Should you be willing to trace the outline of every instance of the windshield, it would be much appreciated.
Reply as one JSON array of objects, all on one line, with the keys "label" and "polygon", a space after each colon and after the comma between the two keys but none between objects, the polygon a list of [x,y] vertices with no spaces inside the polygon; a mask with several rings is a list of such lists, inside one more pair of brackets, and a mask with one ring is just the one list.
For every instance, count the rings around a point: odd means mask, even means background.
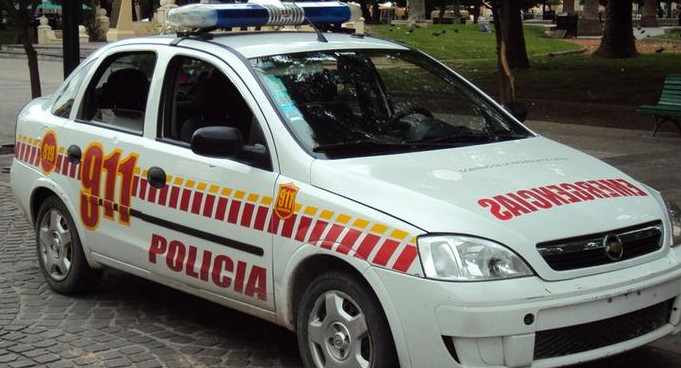
[{"label": "windshield", "polygon": [[285,118],[290,130],[306,149],[318,157],[339,158],[410,152],[420,150],[439,149],[489,143],[528,137],[530,133],[502,113],[458,77],[428,58],[416,52],[395,50],[355,50],[349,51],[326,51],[270,56],[251,59],[253,65],[275,104]]}]

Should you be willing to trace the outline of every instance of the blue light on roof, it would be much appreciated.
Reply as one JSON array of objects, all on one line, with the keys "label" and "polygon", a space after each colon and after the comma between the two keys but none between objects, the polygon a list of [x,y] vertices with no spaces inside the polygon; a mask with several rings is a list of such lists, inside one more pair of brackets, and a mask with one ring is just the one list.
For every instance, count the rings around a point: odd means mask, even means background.
[{"label": "blue light on roof", "polygon": [[362,15],[357,5],[338,2],[298,2],[260,1],[250,1],[244,4],[197,4],[180,7],[170,11],[167,19],[172,25],[189,28],[223,28],[257,26],[278,26],[307,24],[307,19],[314,24],[338,24],[358,19]]}]

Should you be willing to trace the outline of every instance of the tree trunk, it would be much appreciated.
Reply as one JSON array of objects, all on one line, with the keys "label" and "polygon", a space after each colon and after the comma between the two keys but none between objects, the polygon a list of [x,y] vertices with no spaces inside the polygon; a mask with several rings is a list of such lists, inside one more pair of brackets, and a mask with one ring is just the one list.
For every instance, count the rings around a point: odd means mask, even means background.
[{"label": "tree trunk", "polygon": [[31,39],[28,32],[28,27],[24,27],[19,31],[24,35],[21,36],[24,49],[27,56],[31,88],[31,92],[32,98],[36,98],[42,96],[38,63],[37,54],[35,49],[32,44]]},{"label": "tree trunk", "polygon": [[446,9],[446,5],[447,1],[445,0],[439,0],[438,3],[439,10],[438,14],[438,18],[440,22],[440,23],[444,23],[443,20]]},{"label": "tree trunk", "polygon": [[[582,14],[582,16],[586,19],[599,19],[599,0],[585,0],[584,3],[584,10]],[[623,2],[625,1],[619,0],[619,1],[615,0],[615,2],[625,3]],[[631,5],[630,3],[629,6]]]},{"label": "tree trunk", "polygon": [[371,18],[369,19],[369,23],[376,24],[380,24],[380,15],[379,2],[376,0],[371,0],[372,14]]},{"label": "tree trunk", "polygon": [[497,56],[500,55],[500,49],[502,40],[501,35],[501,30],[502,30],[500,17],[499,6],[498,7],[499,1],[495,0],[491,0],[490,2],[493,21],[495,32],[494,32],[496,40],[497,52]]},{"label": "tree trunk", "polygon": [[658,25],[657,14],[656,9],[657,11],[657,0],[645,0],[643,9],[643,13],[640,22],[641,26],[652,27],[657,27]]},{"label": "tree trunk", "polygon": [[575,11],[575,0],[564,0],[563,3],[563,12],[567,13],[569,15],[574,15]]},{"label": "tree trunk", "polygon": [[502,28],[499,11],[499,6],[500,0],[490,1],[493,20],[496,32],[495,33],[497,49],[497,59],[498,69],[497,69],[499,84],[499,101],[502,105],[508,103],[514,100],[514,81],[512,73],[506,61],[505,53],[507,52],[502,33]]},{"label": "tree trunk", "polygon": [[422,21],[426,19],[425,14],[425,0],[408,0],[409,12],[408,21]]},{"label": "tree trunk", "polygon": [[[38,0],[32,0],[20,2],[18,9],[14,7],[14,1],[3,1],[2,4],[6,5],[7,9],[12,16],[17,27],[17,38],[22,44],[26,53],[29,71],[32,98],[36,98],[42,96],[37,56],[37,53],[34,47],[30,36],[31,22],[33,18],[35,10],[40,1]],[[31,5],[31,11],[28,10],[28,5]]]},{"label": "tree trunk", "polygon": [[453,0],[453,4],[454,14],[455,21],[461,17],[460,8],[461,7],[460,0]]},{"label": "tree trunk", "polygon": [[473,18],[473,22],[474,24],[478,24],[478,22],[480,15],[480,8],[482,5],[482,1],[480,0],[478,0],[474,2],[473,11],[472,9]]},{"label": "tree trunk", "polygon": [[635,45],[635,39],[633,35],[632,22],[632,14],[631,3],[624,1],[608,1],[606,9],[606,18],[604,32],[599,48],[594,52],[594,56],[609,58],[627,58],[634,57],[638,55]]},{"label": "tree trunk", "polygon": [[508,0],[503,1],[501,28],[502,26],[502,34],[506,47],[506,59],[510,69],[527,69],[530,65],[527,54],[521,16],[521,6],[520,1]]},{"label": "tree trunk", "polygon": [[368,24],[371,20],[371,12],[369,11],[368,0],[362,0],[360,3],[360,7],[362,12],[362,16]]},{"label": "tree trunk", "polygon": [[529,68],[529,61],[526,50],[522,25],[520,1],[512,0],[496,0],[490,1],[495,29],[495,34],[497,42],[497,51],[499,86],[499,99],[502,104],[512,102],[515,98],[513,69],[524,68]]}]

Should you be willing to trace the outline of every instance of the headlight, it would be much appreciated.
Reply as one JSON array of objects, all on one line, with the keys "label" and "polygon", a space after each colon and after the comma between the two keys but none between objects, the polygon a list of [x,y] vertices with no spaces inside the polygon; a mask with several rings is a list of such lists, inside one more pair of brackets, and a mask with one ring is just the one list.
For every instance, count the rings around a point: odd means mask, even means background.
[{"label": "headlight", "polygon": [[672,235],[671,233],[672,241],[672,246],[676,246],[681,244],[681,208],[673,202],[667,200],[665,202],[671,224],[672,230]]},{"label": "headlight", "polygon": [[486,240],[472,237],[449,235],[435,235],[418,237],[418,248],[425,273],[428,278],[452,281],[478,281],[530,276],[534,274],[520,257],[502,245]]}]

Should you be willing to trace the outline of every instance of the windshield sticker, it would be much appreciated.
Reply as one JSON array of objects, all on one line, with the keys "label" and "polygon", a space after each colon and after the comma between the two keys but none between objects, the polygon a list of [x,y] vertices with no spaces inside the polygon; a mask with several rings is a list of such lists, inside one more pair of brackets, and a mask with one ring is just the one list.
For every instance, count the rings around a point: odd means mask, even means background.
[{"label": "windshield sticker", "polygon": [[487,208],[493,216],[500,220],[510,220],[516,217],[555,207],[589,201],[620,197],[649,196],[644,190],[623,179],[600,179],[570,183],[564,183],[521,190],[478,200],[478,204],[483,208]]},{"label": "windshield sticker", "polygon": [[534,163],[550,162],[561,161],[566,161],[570,159],[566,157],[558,157],[556,158],[530,159],[526,160],[516,160],[502,163],[486,165],[460,169],[458,171],[461,173],[477,171],[481,170],[498,168],[502,167],[518,165],[522,165]]}]

